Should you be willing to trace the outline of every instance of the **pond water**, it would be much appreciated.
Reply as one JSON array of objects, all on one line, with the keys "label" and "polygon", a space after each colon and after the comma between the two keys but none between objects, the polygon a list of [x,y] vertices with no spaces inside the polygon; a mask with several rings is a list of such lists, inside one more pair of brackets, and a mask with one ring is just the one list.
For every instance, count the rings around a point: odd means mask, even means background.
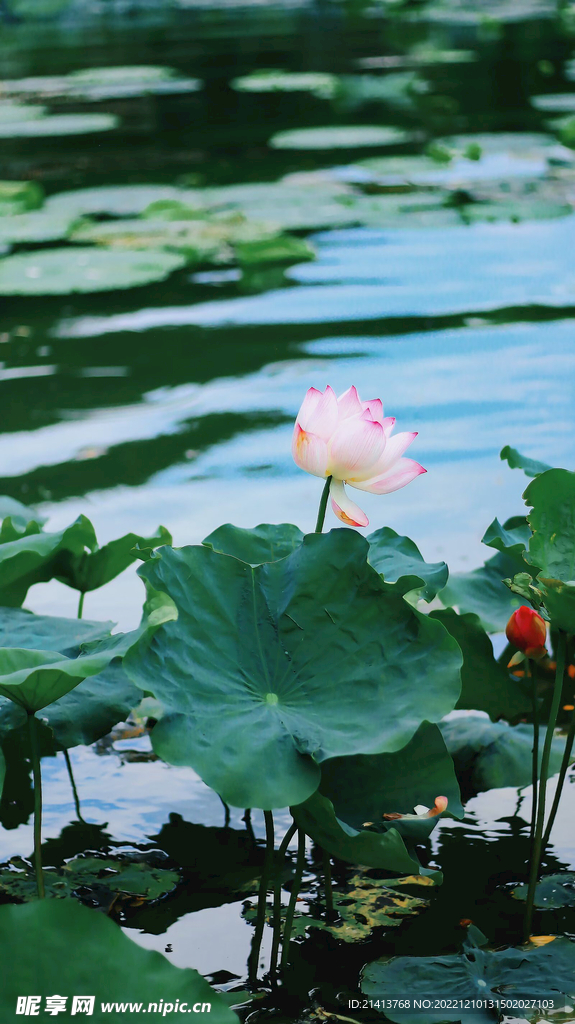
[{"label": "pond water", "polygon": [[[183,267],[162,283],[105,294],[2,298],[0,492],[39,506],[53,528],[66,526],[81,512],[91,517],[101,542],[131,530],[144,535],[163,522],[178,544],[198,542],[221,523],[291,522],[313,529],[320,484],[294,467],[290,452],[292,423],[307,387],[331,384],[338,393],[354,382],[363,397],[380,396],[400,428],[419,431],[413,454],[429,471],[409,488],[384,497],[364,496],[372,528],[387,525],[413,538],[428,561],[446,560],[452,570],[471,569],[485,560],[480,538],[492,518],[520,514],[525,478],[498,460],[505,443],[553,465],[572,467],[575,453],[575,214],[560,217],[486,222],[341,226],[307,233],[317,259],[243,274],[234,267]],[[128,97],[92,107],[122,116],[122,129],[92,137],[3,140],[0,179],[35,178],[50,196],[71,188],[178,183],[190,188],[266,181],[330,168],[331,180],[353,181],[354,152],[294,151],[267,147],[267,139],[280,130],[329,124],[390,124],[410,132],[413,139],[389,151],[402,156],[420,152],[431,140],[466,132],[544,132],[548,116],[529,104],[530,95],[568,91],[561,69],[574,44],[544,4],[518,3],[513,17],[471,18],[466,4],[431,8],[407,4],[403,15],[357,3],[318,3],[283,7],[188,4],[115,9],[52,4],[40,18],[30,18],[25,2],[4,13],[0,74],[7,78],[59,74],[90,66],[161,63],[204,82],[203,90],[181,95]],[[503,942],[521,916],[508,885],[522,875],[528,853],[529,789],[493,791],[470,800],[464,823],[442,822],[426,855],[445,872],[445,883],[428,913],[368,946],[343,951],[319,932],[306,939],[288,988],[300,1004],[306,991],[320,984],[328,1004],[330,975],[341,971],[341,989],[354,990],[360,965],[385,951],[429,953],[459,948],[462,918],[471,918],[495,941]],[[147,760],[146,736],[134,743],[141,756],[124,759],[126,739],[109,748],[71,751],[83,814],[98,830],[77,822],[65,831],[56,853],[50,845],[75,815],[63,757],[45,760],[47,853],[63,858],[80,850],[138,843],[178,853],[157,839],[170,814],[213,829],[215,846],[227,843],[220,802],[190,771]],[[202,862],[188,887],[154,916],[137,910],[125,924],[136,941],[167,953],[175,964],[194,966],[228,988],[243,982],[252,929],[240,913],[249,889],[220,883]],[[237,92],[230,80],[269,67],[347,75],[415,66],[424,90],[416,108],[373,101],[342,109],[310,94]],[[113,619],[126,629],[137,624],[143,594],[134,569],[86,598],[84,613],[90,619]],[[565,793],[565,810],[545,867],[575,866],[575,787]],[[31,588],[26,607],[45,614],[75,615],[76,593],[54,582]],[[0,836],[1,859],[30,850],[31,825],[24,823]],[[575,935],[573,911],[542,914],[541,929]],[[232,814],[240,867],[249,866],[240,811]],[[177,849],[195,838],[174,821]],[[357,159],[387,152],[361,149]],[[414,60],[431,49],[434,59]]]}]

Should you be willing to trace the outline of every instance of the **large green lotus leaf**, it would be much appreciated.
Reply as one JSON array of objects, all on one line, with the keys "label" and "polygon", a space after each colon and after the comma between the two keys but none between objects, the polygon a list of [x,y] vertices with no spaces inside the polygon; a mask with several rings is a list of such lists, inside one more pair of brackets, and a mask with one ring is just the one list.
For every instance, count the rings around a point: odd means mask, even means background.
[{"label": "large green lotus leaf", "polygon": [[423,720],[436,721],[455,705],[459,694],[460,650],[441,625],[416,611],[403,599],[401,587],[385,584],[367,561],[368,543],[354,531],[339,529],[325,535],[306,535],[301,546],[285,558],[254,567],[205,547],[165,548],[138,570],[154,591],[168,593],[177,607],[179,618],[136,643],[124,665],[136,683],[162,701],[168,712],[152,731],[154,750],[170,763],[190,765],[231,805],[270,808],[300,803],[314,792],[319,782],[318,762],[339,755],[397,750],[407,743]]},{"label": "large green lotus leaf", "polygon": [[393,126],[357,125],[327,126],[296,129],[278,132],[271,137],[269,144],[272,148],[279,149],[306,150],[322,150],[393,146],[410,141],[413,137],[411,133]]},{"label": "large green lotus leaf", "polygon": [[300,92],[309,93],[321,99],[331,99],[335,93],[338,80],[336,76],[323,72],[289,72],[273,69],[264,69],[233,79],[230,84],[232,88],[239,92],[258,93],[295,93]]},{"label": "large green lotus leaf", "polygon": [[410,538],[398,535],[392,528],[385,527],[369,535],[367,539],[370,546],[368,558],[370,563],[384,578],[388,582],[395,582],[403,576],[414,576],[422,583],[421,596],[429,602],[446,586],[448,575],[448,568],[444,562],[434,563],[426,563],[416,545]]},{"label": "large green lotus leaf", "polygon": [[575,634],[575,583],[565,583],[555,580],[549,580],[543,585],[537,580],[537,584],[543,592],[545,606],[549,614],[553,628],[560,629],[569,634]]},{"label": "large green lotus leaf", "polygon": [[15,215],[36,209],[42,206],[44,199],[44,192],[41,185],[34,181],[0,181],[0,216],[9,215]]},{"label": "large green lotus leaf", "polygon": [[0,219],[0,244],[41,243],[55,241],[67,238],[72,228],[74,220],[63,214],[53,214],[43,211],[34,211]]},{"label": "large green lotus leaf", "polygon": [[304,802],[291,808],[293,816],[298,826],[316,843],[326,850],[330,855],[353,864],[404,874],[429,874],[419,863],[415,855],[410,852],[402,836],[395,827],[380,833],[366,829],[358,830],[348,825],[336,816],[332,802],[320,793],[316,792]]},{"label": "large green lotus leaf", "polygon": [[185,257],[180,254],[161,250],[121,251],[84,247],[61,247],[30,253],[12,255],[0,260],[0,295],[60,295],[76,293],[88,293],[130,288],[163,280],[186,263]]},{"label": "large green lotus leaf", "polygon": [[[532,763],[533,727],[529,724],[520,724],[513,727],[504,722],[492,722],[477,716],[457,718],[441,723],[440,727],[448,750],[454,761],[458,778],[465,796],[497,788],[510,787],[521,788],[531,783]],[[565,741],[557,737],[553,742],[550,763],[550,775],[559,772]],[[539,761],[542,753],[543,735],[539,747]]]},{"label": "large green lotus leaf", "polygon": [[162,1004],[188,1003],[189,1013],[197,1003],[211,1004],[209,1018],[212,1024],[237,1024],[237,1017],[224,1001],[196,971],[176,968],[160,953],[146,950],[129,939],[116,924],[103,914],[87,909],[73,900],[53,900],[47,899],[17,906],[0,907],[0,939],[3,950],[4,980],[0,997],[0,1010],[3,1021],[12,1020],[18,996],[31,993],[42,996],[42,1003],[56,992],[66,994],[71,1009],[71,993],[95,995],[94,1013],[89,1019],[96,1024],[104,1024],[112,1017],[123,1024],[134,1021],[134,1010],[126,1008],[112,1014],[102,1011],[102,1003],[139,1001],[147,1011],[146,1022],[158,1024],[166,1018],[148,1004]]},{"label": "large green lotus leaf", "polygon": [[[439,594],[441,602],[446,606],[455,606],[461,614],[471,612],[478,616],[483,626],[490,633],[503,632],[511,614],[524,602],[507,587],[502,581],[507,578],[511,578],[520,570],[516,559],[504,553],[498,553],[482,566],[468,573],[459,573],[450,575],[447,585]],[[524,562],[523,569],[528,572],[528,567]]]},{"label": "large green lotus leaf", "polygon": [[492,644],[477,615],[470,613],[459,615],[452,609],[431,611],[430,616],[439,620],[459,644],[463,657],[463,665],[461,670],[462,688],[456,709],[478,710],[487,712],[494,721],[502,717],[512,719],[531,708],[531,697],[519,682],[511,678],[507,669],[495,659]]},{"label": "large green lotus leaf", "polygon": [[0,138],[48,138],[75,135],[84,135],[108,131],[117,128],[120,122],[115,115],[107,113],[84,113],[80,114],[66,114],[50,115],[34,119],[25,119],[17,121],[0,121]]},{"label": "large green lotus leaf", "polygon": [[[73,190],[55,194],[47,199],[45,209],[51,213],[63,214],[73,218],[84,215],[95,214],[107,214],[119,217],[127,217],[139,215],[152,203],[169,200],[183,200],[188,193],[174,186],[164,185],[133,185],[105,186]],[[0,189],[0,199],[2,194]]]},{"label": "large green lotus leaf", "polygon": [[[420,805],[433,808],[436,796],[447,796],[449,813],[458,817],[463,817],[459,788],[452,759],[448,752],[438,725],[423,723],[408,744],[400,750],[392,753],[335,758],[323,762],[320,786],[320,792],[331,801],[337,818],[360,832],[367,823],[380,834],[393,828],[412,843],[424,841],[438,822],[438,817],[426,817],[423,813],[414,820],[414,809]],[[400,813],[406,815],[405,819],[384,820],[383,814]]]},{"label": "large green lotus leaf", "polygon": [[[509,999],[532,1000],[556,998],[558,1007],[562,1007],[575,996],[575,943],[560,937],[543,946],[530,945],[493,951],[477,948],[458,954],[433,957],[396,957],[370,963],[362,971],[361,991],[369,999],[397,999],[408,995],[412,998],[442,998],[469,1000]],[[400,1024],[436,1024],[462,1020],[469,1024],[492,1024],[494,1011],[487,1008],[463,1012],[457,1008],[426,1011],[392,1009],[385,1010],[387,1018]],[[540,1019],[542,1011],[536,1006],[515,1011],[525,1020],[532,1021]],[[546,1018],[551,1011],[545,1010]]]},{"label": "large green lotus leaf", "polygon": [[133,634],[118,634],[90,645],[88,651],[70,659],[56,651],[30,650],[23,648],[0,648],[0,695],[8,698],[30,713],[43,709],[65,695],[85,679],[100,674],[114,658],[122,656],[137,635]]},{"label": "large green lotus leaf", "polygon": [[544,463],[522,455],[519,451],[507,445],[501,450],[500,455],[501,460],[506,461],[511,469],[518,468],[523,470],[526,476],[531,477],[535,477],[546,471],[552,467]]},{"label": "large green lotus leaf", "polygon": [[29,587],[36,583],[49,580],[57,574],[57,567],[64,552],[77,556],[82,555],[86,547],[92,547],[95,541],[95,537],[92,525],[86,517],[80,516],[71,526],[62,531],[51,533],[41,533],[38,524],[32,521],[27,524],[25,533],[19,534],[14,528],[14,520],[10,517],[3,521],[0,536],[0,605],[15,606],[21,605],[26,596]]},{"label": "large green lotus leaf", "polygon": [[257,565],[266,562],[275,561],[288,555],[302,545],[304,534],[293,524],[263,524],[251,529],[240,528],[230,524],[225,524],[214,531],[202,542],[204,546],[211,548],[215,551],[232,556],[252,565]]},{"label": "large green lotus leaf", "polygon": [[[87,678],[71,691],[43,710],[42,718],[52,731],[57,747],[67,748],[82,744],[90,744],[109,732],[116,723],[125,719],[141,698],[141,694],[128,677],[117,660],[111,663],[102,673]],[[95,642],[109,636],[113,623],[35,615],[22,609],[0,608],[0,646],[21,648],[31,650],[48,649],[70,657],[78,656],[82,644]],[[23,709],[7,698],[0,698],[0,739],[3,743],[7,732],[20,727],[26,721]]]},{"label": "large green lotus leaf", "polygon": [[539,567],[542,579],[554,579],[567,583],[575,581],[575,473],[562,469],[550,469],[535,478],[528,486],[523,496],[527,505],[533,508],[527,517],[533,533],[529,543],[528,562]]},{"label": "large green lotus leaf", "polygon": [[[555,909],[565,907],[575,907],[575,872],[565,872],[544,876],[536,885],[534,906],[543,909]],[[528,887],[525,883],[514,889],[512,894],[516,899],[527,900]]]},{"label": "large green lotus leaf", "polygon": [[82,619],[39,615],[20,608],[0,607],[0,648],[9,647],[33,650],[52,650],[67,655],[77,654],[82,644],[97,641],[109,636],[114,625],[111,621],[99,622]]},{"label": "large green lotus leaf", "polygon": [[146,537],[130,533],[88,552],[77,553],[73,552],[66,553],[61,557],[57,578],[63,583],[83,593],[99,588],[116,577],[139,558],[139,550],[153,548],[163,544],[171,544],[171,534],[161,525],[154,536]]}]

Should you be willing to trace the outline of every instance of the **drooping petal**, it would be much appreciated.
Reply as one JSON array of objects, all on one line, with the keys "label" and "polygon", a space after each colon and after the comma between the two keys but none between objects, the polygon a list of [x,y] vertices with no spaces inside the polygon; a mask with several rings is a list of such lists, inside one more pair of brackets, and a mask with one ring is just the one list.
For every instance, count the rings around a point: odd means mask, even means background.
[{"label": "drooping petal", "polygon": [[329,473],[341,480],[345,480],[350,476],[367,474],[382,454],[385,442],[385,438],[382,425],[370,419],[367,411],[359,417],[348,418],[339,424],[329,443]]},{"label": "drooping petal", "polygon": [[296,421],[305,432],[313,433],[325,441],[329,440],[338,423],[338,408],[336,396],[332,388],[328,385],[323,393],[314,388],[309,389],[298,413]]},{"label": "drooping petal", "polygon": [[[368,410],[372,419],[384,425],[383,410],[383,404],[381,399],[372,399],[374,400],[369,400],[362,403],[364,410]],[[395,418],[391,417],[387,419],[392,419],[395,423]]]},{"label": "drooping petal", "polygon": [[330,486],[330,493],[332,508],[336,516],[348,526],[354,526],[365,527],[369,525],[369,520],[363,511],[350,499],[345,491],[344,485],[341,480],[333,479]]},{"label": "drooping petal", "polygon": [[339,417],[340,420],[362,413],[367,403],[362,403],[359,398],[356,387],[352,385],[349,389],[339,396],[337,400]]},{"label": "drooping petal", "polygon": [[294,460],[298,466],[310,474],[324,478],[327,476],[328,450],[326,442],[315,434],[304,431],[296,421],[292,442],[292,453]]},{"label": "drooping petal", "polygon": [[370,481],[375,478],[379,478],[384,474],[389,472],[398,461],[417,435],[417,432],[403,432],[386,438],[385,444],[381,455],[376,464],[370,468],[368,473],[360,473],[351,475],[345,479],[354,486],[359,486],[360,481]]},{"label": "drooping petal", "polygon": [[377,494],[390,493],[405,486],[419,475],[428,471],[412,459],[400,458],[388,472],[362,481],[350,482],[351,487]]}]

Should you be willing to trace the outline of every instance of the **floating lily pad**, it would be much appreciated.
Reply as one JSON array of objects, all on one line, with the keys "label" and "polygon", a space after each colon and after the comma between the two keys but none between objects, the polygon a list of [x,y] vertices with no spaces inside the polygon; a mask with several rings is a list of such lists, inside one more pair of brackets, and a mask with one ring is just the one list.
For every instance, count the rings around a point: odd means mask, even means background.
[{"label": "floating lily pad", "polygon": [[36,242],[41,243],[61,240],[67,238],[70,233],[75,220],[65,215],[53,214],[40,210],[8,217],[0,218],[0,244],[12,244]]},{"label": "floating lily pad", "polygon": [[[575,907],[575,872],[564,872],[545,876],[538,882],[536,888],[534,906],[543,909],[556,909],[564,907]],[[528,886],[524,884],[515,888],[512,894],[516,899],[527,900]]]},{"label": "floating lily pad", "polygon": [[9,215],[15,215],[37,209],[42,206],[44,199],[44,193],[42,187],[35,181],[0,181],[0,216]]},{"label": "floating lily pad", "polygon": [[[80,225],[71,237],[73,241],[90,242],[116,250],[164,250],[179,253],[188,263],[215,262],[229,262],[233,259],[236,245],[242,245],[249,263],[250,246],[256,246],[253,262],[265,262],[265,258],[257,259],[257,246],[262,246],[262,256],[268,247],[269,258],[272,262],[275,250],[276,259],[281,259],[282,248],[286,260],[291,260],[288,254],[292,240],[278,234],[277,224],[247,221],[241,214],[233,214],[210,218],[205,217],[179,221],[168,219],[164,220],[134,219]],[[294,238],[292,249],[307,254],[307,258],[312,258],[313,252],[308,244]]]},{"label": "floating lily pad", "polygon": [[354,198],[354,194],[348,186],[339,182],[322,180],[319,184],[314,177],[313,184],[295,183],[281,180],[274,183],[254,183],[211,188],[200,190],[191,197],[198,205],[205,204],[215,208],[229,208],[240,211],[247,219],[273,223],[285,230],[302,230],[318,228],[343,227],[358,223],[358,215],[349,205]]},{"label": "floating lily pad", "polygon": [[575,112],[575,93],[564,93],[562,94],[548,94],[536,96],[532,96],[530,99],[531,104],[537,109],[545,112],[570,113]]},{"label": "floating lily pad", "polygon": [[231,85],[236,91],[252,93],[295,92],[307,92],[321,99],[329,99],[333,97],[337,87],[337,77],[331,74],[322,72],[288,72],[270,69],[258,71],[233,79]]},{"label": "floating lily pad", "polygon": [[336,96],[338,109],[351,111],[358,109],[367,104],[382,103],[392,107],[407,109],[413,106],[416,98],[427,91],[428,86],[424,79],[411,72],[398,72],[384,75],[345,75],[338,78]]},{"label": "floating lily pad", "polygon": [[65,136],[90,134],[113,130],[119,125],[119,120],[114,114],[98,113],[91,114],[65,114],[53,115],[27,120],[0,122],[0,138],[48,138]]},{"label": "floating lily pad", "polygon": [[66,76],[66,95],[92,101],[138,97],[145,95],[167,95],[194,92],[201,88],[202,83],[200,79],[181,76],[173,68],[143,65],[141,66],[122,66],[88,69],[73,72]]},{"label": "floating lily pad", "polygon": [[[502,996],[520,1001],[521,1010],[515,1010],[524,1020],[533,1021],[541,1018],[541,1008],[529,1005],[541,999],[555,998],[557,1010],[563,1008],[575,996],[575,944],[559,936],[541,947],[531,943],[523,947],[502,949],[494,952],[476,947],[466,949],[462,954],[428,957],[407,956],[387,958],[367,965],[362,972],[361,990],[366,997],[372,1000],[391,998],[392,1002],[386,1010],[386,1016],[399,1024],[437,1024],[464,1020],[474,1024],[488,1024],[493,1021],[493,1011],[488,1008],[489,999],[501,1000]],[[401,1010],[392,1003],[404,994],[425,999],[448,992],[451,998],[479,1001],[479,1006],[463,1013],[460,1009],[447,1007],[437,1010]],[[546,1019],[552,1012],[545,1009]]]},{"label": "floating lily pad", "polygon": [[94,214],[107,214],[119,217],[127,217],[139,215],[152,203],[163,200],[178,200],[183,201],[185,196],[189,194],[173,186],[165,185],[131,185],[106,186],[68,191],[51,196],[46,200],[45,209],[51,213],[65,214],[71,217]]},{"label": "floating lily pad", "polygon": [[356,125],[330,126],[297,129],[279,132],[271,137],[269,144],[272,148],[279,149],[308,150],[322,150],[396,146],[410,141],[413,137],[411,133],[394,126]]},{"label": "floating lily pad", "polygon": [[[154,867],[141,860],[110,860],[92,857],[79,857],[66,863],[59,870],[44,870],[44,877],[47,897],[62,898],[74,895],[77,890],[96,886],[115,892],[121,892],[137,896],[146,900],[153,900],[162,897],[175,888],[180,878],[177,872],[159,867]],[[0,892],[23,902],[37,900],[37,883],[33,872],[16,870],[12,867],[5,867],[0,870]]]},{"label": "floating lily pad", "polygon": [[442,49],[433,45],[429,40],[412,47],[409,53],[362,58],[357,61],[357,65],[366,69],[379,68],[383,69],[421,67],[446,64],[463,64],[477,61],[477,55],[473,50],[453,49]]},{"label": "floating lily pad", "polygon": [[46,113],[46,108],[41,106],[33,106],[7,100],[0,100],[0,127],[8,124],[25,122],[29,120],[35,120],[42,117]]},{"label": "floating lily pad", "polygon": [[121,99],[151,95],[187,93],[198,90],[202,84],[200,80],[182,76],[172,68],[147,65],[135,65],[86,69],[59,76],[37,76],[21,79],[7,80],[1,83],[0,88],[4,95],[29,96],[50,99],[81,99],[85,101],[99,101],[109,99]]},{"label": "floating lily pad", "polygon": [[86,293],[130,288],[164,280],[174,271],[185,265],[185,257],[179,254],[160,250],[147,250],[143,252],[113,250],[81,247],[69,247],[44,250],[33,253],[8,256],[0,261],[0,295],[61,295],[79,292]]},{"label": "floating lily pad", "polygon": [[[30,978],[34,978],[34,993],[40,996],[43,1005],[46,997],[56,993],[87,993],[95,997],[95,1007],[90,1020],[95,1024],[106,1024],[111,1015],[100,1010],[102,1002],[125,1003],[133,997],[134,979],[138,979],[138,998],[147,1009],[147,1024],[165,1024],[165,1015],[159,1010],[150,1009],[150,1005],[188,1004],[189,1008],[202,1003],[210,1007],[210,1024],[237,1024],[237,1017],[224,1001],[196,971],[174,967],[162,954],[144,949],[128,938],[116,924],[103,914],[79,905],[77,901],[45,899],[22,905],[0,907],[0,937],[4,951],[3,958],[4,979],[0,999],[0,1015],[5,1022],[13,1018],[18,996],[30,990]],[[133,1022],[134,1012],[122,1009],[112,1015],[119,1024]],[[47,934],[51,936],[50,944],[46,942]]]}]

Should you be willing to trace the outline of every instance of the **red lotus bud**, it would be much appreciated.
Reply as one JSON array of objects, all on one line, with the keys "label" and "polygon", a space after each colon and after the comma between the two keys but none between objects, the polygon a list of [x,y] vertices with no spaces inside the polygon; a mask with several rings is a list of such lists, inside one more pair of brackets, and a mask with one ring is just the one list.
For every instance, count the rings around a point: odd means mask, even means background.
[{"label": "red lotus bud", "polygon": [[506,627],[506,636],[509,641],[529,658],[541,658],[546,652],[545,648],[546,634],[546,624],[542,617],[536,611],[526,606],[522,606],[512,613]]}]

